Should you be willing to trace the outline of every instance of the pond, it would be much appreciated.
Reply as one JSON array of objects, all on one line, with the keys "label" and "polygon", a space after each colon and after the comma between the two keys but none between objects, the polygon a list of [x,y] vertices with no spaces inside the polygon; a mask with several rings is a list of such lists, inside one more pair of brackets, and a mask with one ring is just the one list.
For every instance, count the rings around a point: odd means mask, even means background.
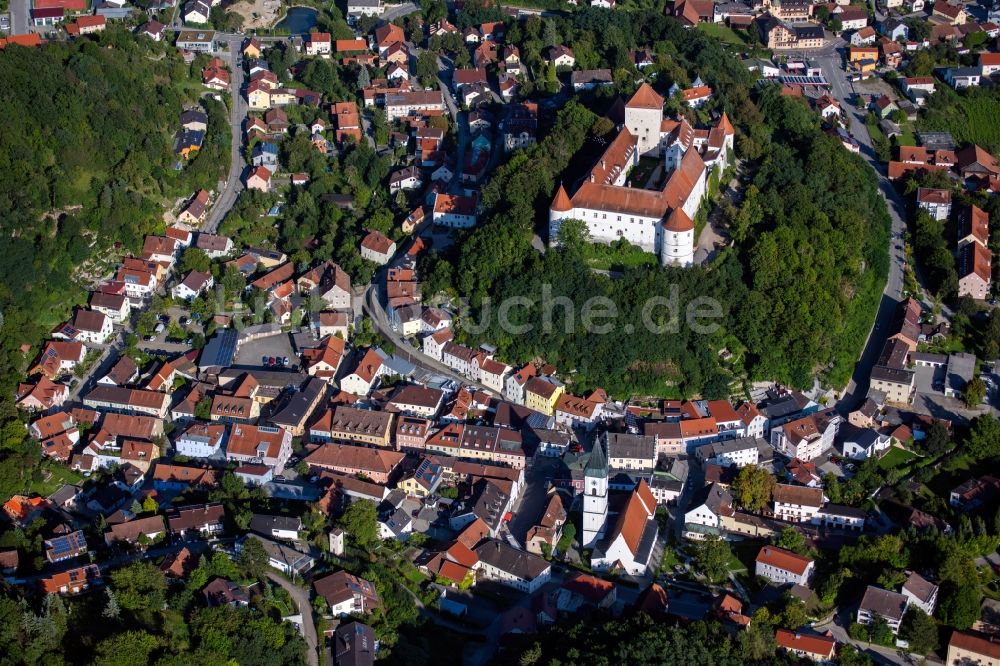
[{"label": "pond", "polygon": [[317,23],[318,14],[315,9],[308,7],[292,7],[288,9],[285,17],[274,27],[279,30],[286,30],[293,34],[304,34],[309,32]]}]

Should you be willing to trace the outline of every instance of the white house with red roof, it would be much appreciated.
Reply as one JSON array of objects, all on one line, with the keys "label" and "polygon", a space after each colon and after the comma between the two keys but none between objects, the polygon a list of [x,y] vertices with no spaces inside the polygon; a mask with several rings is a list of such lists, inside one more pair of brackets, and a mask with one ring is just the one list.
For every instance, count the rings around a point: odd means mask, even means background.
[{"label": "white house with red roof", "polygon": [[[550,206],[549,243],[557,243],[562,220],[578,219],[586,224],[590,238],[596,242],[611,243],[623,238],[647,251],[657,253],[662,264],[688,266],[693,263],[695,237],[693,220],[706,193],[708,175],[711,169],[725,170],[733,149],[734,130],[726,114],[710,129],[694,129],[685,120],[663,119],[664,98],[644,83],[624,106],[622,128],[572,197],[561,184]],[[664,158],[668,176],[659,189],[644,189],[645,183],[631,183],[628,178],[641,157],[646,155]]]},{"label": "white house with red roof", "polygon": [[815,567],[814,561],[790,551],[770,545],[762,546],[756,558],[755,575],[764,577],[773,582],[780,584],[793,584],[807,586]]},{"label": "white house with red roof", "polygon": [[784,629],[776,629],[775,640],[778,647],[798,657],[820,662],[832,662],[836,646],[836,640],[829,636],[810,634]]}]

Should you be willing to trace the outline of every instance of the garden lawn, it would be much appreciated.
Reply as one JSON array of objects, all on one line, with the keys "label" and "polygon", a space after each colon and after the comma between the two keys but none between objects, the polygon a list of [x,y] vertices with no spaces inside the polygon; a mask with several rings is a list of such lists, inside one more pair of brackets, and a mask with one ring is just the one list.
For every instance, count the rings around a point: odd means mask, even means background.
[{"label": "garden lawn", "polygon": [[879,461],[878,466],[882,469],[889,469],[900,466],[917,457],[915,453],[896,447],[892,447]]},{"label": "garden lawn", "polygon": [[700,23],[697,29],[724,42],[732,45],[741,47],[746,45],[746,41],[732,29],[722,24],[710,23]]}]

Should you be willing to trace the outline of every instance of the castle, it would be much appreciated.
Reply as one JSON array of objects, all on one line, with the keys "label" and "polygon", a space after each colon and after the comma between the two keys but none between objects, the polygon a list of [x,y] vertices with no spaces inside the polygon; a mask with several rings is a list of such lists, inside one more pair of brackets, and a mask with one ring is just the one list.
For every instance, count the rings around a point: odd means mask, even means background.
[{"label": "castle", "polygon": [[[555,243],[562,220],[575,219],[585,222],[592,242],[611,243],[622,238],[646,251],[657,254],[662,265],[690,266],[693,262],[695,241],[693,219],[706,192],[708,176],[712,169],[726,170],[733,148],[734,130],[725,112],[711,129],[695,129],[684,119],[676,120],[663,118],[664,99],[644,82],[629,101],[611,112],[619,121],[619,132],[571,198],[561,184],[550,207],[549,224],[549,243]],[[626,182],[630,170],[639,163],[639,158],[646,155],[662,158],[667,177],[661,190],[646,190]]]}]

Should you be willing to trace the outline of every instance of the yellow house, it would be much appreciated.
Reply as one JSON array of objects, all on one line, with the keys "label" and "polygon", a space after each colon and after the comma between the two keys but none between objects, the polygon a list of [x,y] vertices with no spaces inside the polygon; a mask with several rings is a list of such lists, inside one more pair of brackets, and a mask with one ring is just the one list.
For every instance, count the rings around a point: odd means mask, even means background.
[{"label": "yellow house", "polygon": [[540,377],[532,377],[525,385],[525,406],[534,410],[550,416],[554,414],[556,405],[564,390],[562,386],[558,386]]},{"label": "yellow house", "polygon": [[270,93],[270,106],[283,106],[295,103],[296,98],[293,90],[282,88],[275,88]]},{"label": "yellow house", "polygon": [[260,41],[255,37],[253,37],[246,41],[243,50],[243,55],[248,58],[256,59],[261,57],[261,46]]},{"label": "yellow house", "polygon": [[852,47],[848,49],[848,61],[850,69],[864,73],[870,72],[874,71],[877,66],[879,57],[879,52],[877,48],[871,47]]},{"label": "yellow house", "polygon": [[254,87],[253,89],[249,90],[247,95],[248,99],[248,104],[251,109],[267,109],[271,107],[271,96],[269,91],[262,87]]}]

